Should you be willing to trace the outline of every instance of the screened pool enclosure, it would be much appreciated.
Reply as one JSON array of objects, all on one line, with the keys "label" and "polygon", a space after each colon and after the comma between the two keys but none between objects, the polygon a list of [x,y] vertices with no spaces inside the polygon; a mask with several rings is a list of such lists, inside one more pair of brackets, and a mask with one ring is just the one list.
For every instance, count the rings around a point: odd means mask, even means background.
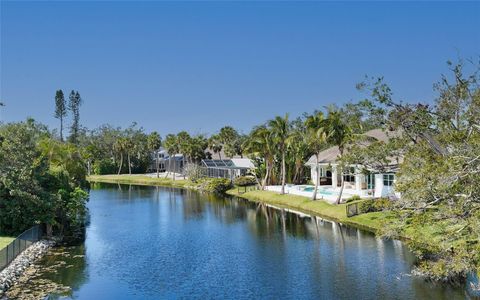
[{"label": "screened pool enclosure", "polygon": [[228,178],[232,180],[237,177],[246,175],[250,168],[236,165],[234,161],[230,159],[217,160],[209,159],[204,159],[201,164],[205,176],[213,178]]}]

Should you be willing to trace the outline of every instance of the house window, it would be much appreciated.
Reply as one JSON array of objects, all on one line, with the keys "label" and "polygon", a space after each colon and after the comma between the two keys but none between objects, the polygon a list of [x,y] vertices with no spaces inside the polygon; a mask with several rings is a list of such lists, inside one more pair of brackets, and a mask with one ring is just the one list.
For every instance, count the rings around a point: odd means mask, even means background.
[{"label": "house window", "polygon": [[365,181],[367,190],[368,189],[374,189],[375,187],[375,181],[374,174],[370,173],[369,173],[365,175]]},{"label": "house window", "polygon": [[383,182],[384,186],[393,186],[394,181],[395,177],[395,175],[393,174],[384,174],[383,177]]},{"label": "house window", "polygon": [[352,168],[348,168],[347,171],[344,172],[343,176],[343,180],[346,182],[355,182],[355,177],[354,172],[355,174],[355,170],[352,166]]},{"label": "house window", "polygon": [[321,167],[320,168],[320,177],[325,177],[325,169]]}]

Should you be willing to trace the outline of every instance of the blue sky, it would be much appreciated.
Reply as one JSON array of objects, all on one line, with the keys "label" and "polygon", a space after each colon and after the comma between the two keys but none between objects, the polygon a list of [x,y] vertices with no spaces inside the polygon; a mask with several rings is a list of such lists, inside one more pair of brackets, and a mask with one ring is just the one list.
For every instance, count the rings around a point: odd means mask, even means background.
[{"label": "blue sky", "polygon": [[30,116],[54,128],[59,124],[53,117],[55,90],[62,89],[67,93],[72,89],[79,90],[84,100],[81,110],[81,124],[90,128],[106,123],[125,127],[135,120],[148,131],[157,130],[163,135],[185,129],[193,133],[211,133],[226,125],[231,125],[244,132],[274,116],[288,112],[293,117],[333,103],[339,104],[365,97],[354,88],[366,75],[384,75],[398,97],[407,101],[432,101],[435,96],[431,85],[447,70],[445,61],[460,58],[478,58],[480,54],[480,2],[158,2],[9,2],[1,1],[1,76],[0,97],[6,104],[1,113],[2,121],[18,121]]}]

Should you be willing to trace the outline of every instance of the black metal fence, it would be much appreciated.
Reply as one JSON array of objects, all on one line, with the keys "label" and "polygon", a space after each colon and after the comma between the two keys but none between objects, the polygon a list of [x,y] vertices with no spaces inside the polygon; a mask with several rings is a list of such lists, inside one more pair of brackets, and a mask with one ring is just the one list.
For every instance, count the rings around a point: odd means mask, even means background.
[{"label": "black metal fence", "polygon": [[0,271],[9,265],[15,258],[32,244],[37,241],[41,239],[43,232],[41,225],[36,225],[21,234],[14,240],[4,248],[0,250]]},{"label": "black metal fence", "polygon": [[347,217],[351,217],[360,214],[359,210],[358,203],[347,203],[346,208],[346,213]]},{"label": "black metal fence", "polygon": [[237,187],[237,190],[238,194],[247,193],[245,192],[260,190],[260,186],[258,185],[253,185],[249,186]]}]

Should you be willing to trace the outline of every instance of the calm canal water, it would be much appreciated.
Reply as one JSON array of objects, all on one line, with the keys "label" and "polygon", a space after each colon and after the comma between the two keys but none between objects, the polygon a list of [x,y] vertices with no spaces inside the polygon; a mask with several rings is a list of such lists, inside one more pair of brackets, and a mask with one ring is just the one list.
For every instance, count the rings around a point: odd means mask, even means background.
[{"label": "calm canal water", "polygon": [[466,299],[465,289],[430,283],[408,275],[415,259],[400,241],[384,241],[367,232],[306,216],[300,216],[238,199],[221,198],[173,188],[114,185],[94,185],[89,204],[91,219],[85,243],[81,246],[59,249],[41,261],[40,272],[34,280],[19,287],[26,291],[50,281],[67,287],[62,295],[53,295],[49,298],[101,299],[272,299]]}]

